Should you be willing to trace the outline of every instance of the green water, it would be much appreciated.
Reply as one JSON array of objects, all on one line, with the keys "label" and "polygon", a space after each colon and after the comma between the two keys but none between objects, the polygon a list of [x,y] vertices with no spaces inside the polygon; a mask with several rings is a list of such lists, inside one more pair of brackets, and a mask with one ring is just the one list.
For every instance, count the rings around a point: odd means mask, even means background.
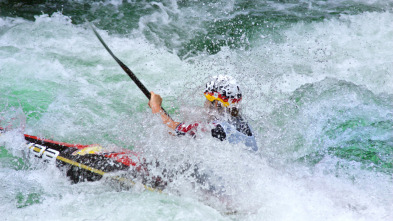
[{"label": "green water", "polygon": [[[388,220],[392,217],[393,127],[392,62],[393,18],[392,1],[116,1],[4,1],[0,3],[0,126],[15,129],[1,137],[0,150],[1,209],[8,212],[5,219],[61,219],[134,220],[209,220],[317,220]],[[21,146],[23,133],[69,143],[110,145],[141,151],[148,157],[161,159],[168,166],[176,167],[187,160],[201,163],[224,182],[238,214],[227,214],[221,203],[194,192],[187,180],[180,178],[173,183],[168,194],[164,196],[141,192],[118,191],[102,183],[71,184],[61,171],[35,162],[24,156]],[[256,155],[245,154],[240,146],[218,143],[203,136],[194,140],[173,137],[150,112],[145,97],[102,47],[86,24],[85,18],[93,23],[114,53],[138,76],[148,89],[161,94],[164,99],[163,106],[176,120],[190,122],[198,118],[203,104],[203,87],[207,77],[218,74],[230,74],[238,80],[243,92],[242,112],[254,130],[260,150]]]}]

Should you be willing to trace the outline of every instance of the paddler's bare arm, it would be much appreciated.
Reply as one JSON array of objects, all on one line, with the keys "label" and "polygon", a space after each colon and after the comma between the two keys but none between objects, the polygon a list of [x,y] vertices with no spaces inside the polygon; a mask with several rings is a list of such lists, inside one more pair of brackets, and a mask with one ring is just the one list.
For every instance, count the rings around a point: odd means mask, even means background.
[{"label": "paddler's bare arm", "polygon": [[169,116],[164,113],[161,108],[162,99],[160,95],[153,93],[155,92],[150,92],[151,94],[151,98],[149,102],[148,103],[149,107],[152,109],[152,113],[159,113],[161,116],[163,123],[167,125],[170,128],[174,130],[176,129],[176,128],[180,123],[181,122],[176,122],[172,120]]}]

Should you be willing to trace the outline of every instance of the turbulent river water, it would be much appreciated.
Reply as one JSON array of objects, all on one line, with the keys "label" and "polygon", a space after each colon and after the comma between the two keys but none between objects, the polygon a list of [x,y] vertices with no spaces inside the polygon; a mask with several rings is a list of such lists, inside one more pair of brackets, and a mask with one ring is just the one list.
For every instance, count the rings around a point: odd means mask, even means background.
[{"label": "turbulent river water", "polygon": [[[379,0],[309,0],[252,1],[245,0],[179,1],[88,0],[32,1],[0,0],[0,126],[9,128],[9,132],[0,137],[0,209],[3,220],[325,220],[393,220],[393,1]],[[195,162],[215,179],[216,184],[225,187],[225,198],[218,198],[199,190],[185,178],[179,177],[162,193],[144,191],[137,186],[129,190],[119,190],[104,182],[71,183],[61,170],[26,158],[23,143],[23,133],[69,143],[98,144],[138,150],[150,159],[158,159],[168,167],[176,167],[185,162]],[[242,145],[234,145],[201,135],[195,139],[170,136],[158,117],[152,115],[143,94],[108,54],[91,31],[85,19],[92,22],[114,53],[138,76],[148,89],[162,95],[164,108],[178,121],[192,122],[203,114],[203,90],[208,77],[225,73],[236,78],[243,92],[242,112],[254,130],[259,149],[256,154],[248,152]]]}]

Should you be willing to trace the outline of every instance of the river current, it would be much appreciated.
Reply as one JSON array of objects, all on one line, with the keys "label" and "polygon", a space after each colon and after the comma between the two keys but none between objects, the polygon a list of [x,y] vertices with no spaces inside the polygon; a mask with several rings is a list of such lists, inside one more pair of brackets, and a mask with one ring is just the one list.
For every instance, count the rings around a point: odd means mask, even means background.
[{"label": "river current", "polygon": [[[9,132],[0,137],[0,210],[4,220],[312,220],[393,220],[393,2],[378,0],[303,1],[299,0],[277,1],[218,0],[210,1],[122,1],[118,0],[96,1],[79,0],[43,1],[23,1],[1,0],[0,5],[0,126],[9,128]],[[68,143],[97,144],[138,150],[149,159],[157,159],[169,168],[175,168],[186,162],[193,162],[216,179],[212,181],[225,188],[226,195],[224,199],[209,195],[192,185],[186,177],[179,177],[162,193],[145,191],[138,185],[130,190],[118,189],[104,182],[71,183],[57,168],[26,158],[23,143],[23,133]],[[242,145],[234,145],[201,135],[195,139],[171,136],[158,116],[152,115],[144,95],[103,48],[87,24],[86,19],[93,23],[115,55],[131,69],[148,89],[162,95],[164,108],[178,121],[191,122],[203,116],[203,87],[211,75],[228,74],[236,78],[243,92],[242,113],[253,128],[260,149],[256,154],[248,152]]]}]

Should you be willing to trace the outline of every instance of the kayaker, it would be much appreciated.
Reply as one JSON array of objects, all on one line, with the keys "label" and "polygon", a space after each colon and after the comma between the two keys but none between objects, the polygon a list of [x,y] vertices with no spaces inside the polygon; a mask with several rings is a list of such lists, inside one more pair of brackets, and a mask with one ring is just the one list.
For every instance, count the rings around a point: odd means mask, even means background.
[{"label": "kayaker", "polygon": [[204,92],[206,99],[204,106],[212,117],[208,125],[201,125],[200,123],[196,123],[187,125],[183,123],[174,121],[161,110],[162,99],[160,95],[153,92],[151,92],[151,98],[148,104],[154,114],[158,113],[160,114],[164,124],[175,131],[177,135],[183,135],[188,134],[192,136],[196,135],[199,126],[200,131],[211,132],[212,136],[222,141],[227,140],[231,143],[243,143],[253,151],[257,151],[258,149],[254,135],[249,125],[240,114],[239,109],[239,105],[242,99],[242,94],[238,85],[237,84],[235,79],[229,76],[220,75],[212,78],[212,80],[206,84]]}]

